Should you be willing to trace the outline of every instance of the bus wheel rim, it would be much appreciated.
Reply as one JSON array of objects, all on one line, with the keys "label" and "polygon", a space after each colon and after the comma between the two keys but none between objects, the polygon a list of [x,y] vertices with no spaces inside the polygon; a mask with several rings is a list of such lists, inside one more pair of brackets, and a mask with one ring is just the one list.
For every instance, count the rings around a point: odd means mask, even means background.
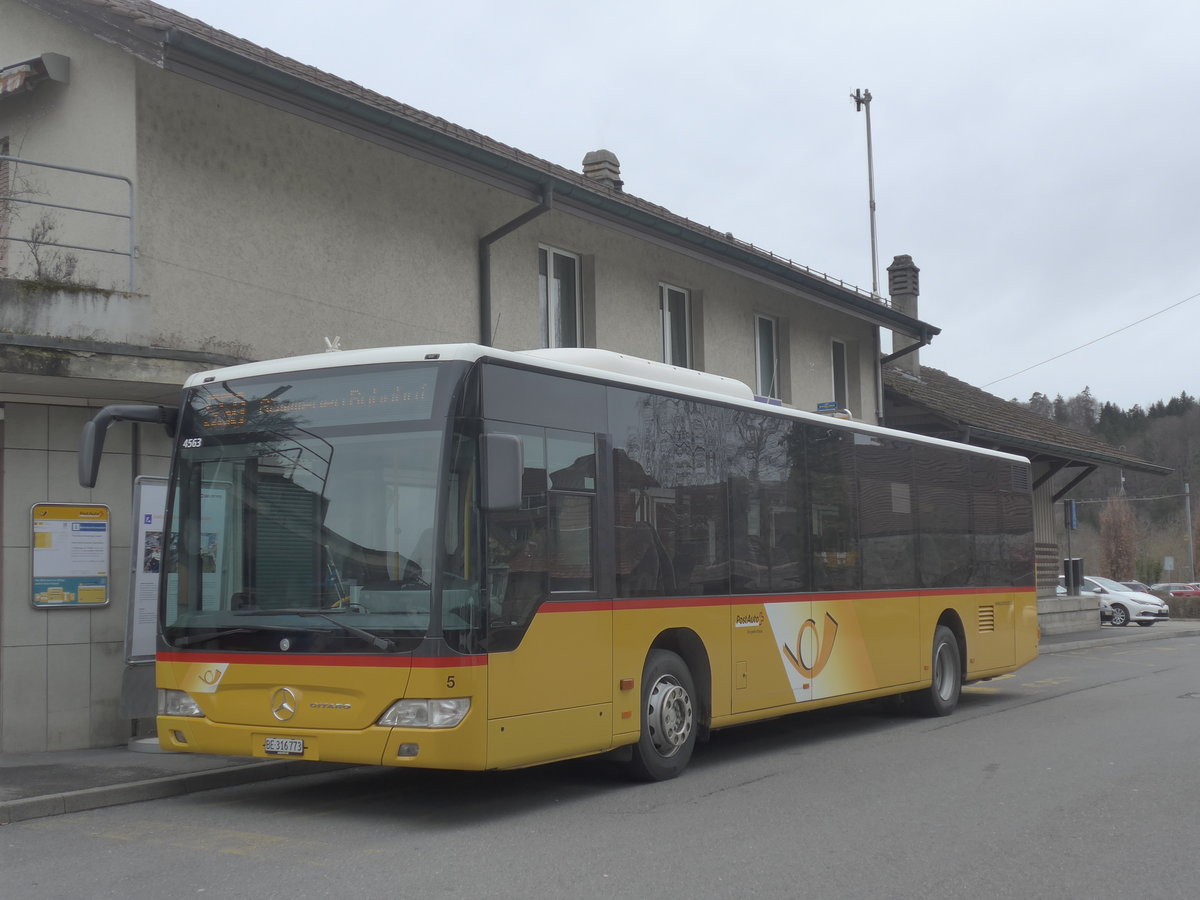
[{"label": "bus wheel rim", "polygon": [[660,756],[667,758],[674,756],[687,742],[693,727],[693,711],[691,696],[674,677],[667,675],[658,679],[649,692],[647,715],[647,725],[652,743]]},{"label": "bus wheel rim", "polygon": [[944,702],[952,698],[954,681],[950,668],[952,664],[947,644],[939,645],[935,661],[934,672],[934,682],[936,693]]}]

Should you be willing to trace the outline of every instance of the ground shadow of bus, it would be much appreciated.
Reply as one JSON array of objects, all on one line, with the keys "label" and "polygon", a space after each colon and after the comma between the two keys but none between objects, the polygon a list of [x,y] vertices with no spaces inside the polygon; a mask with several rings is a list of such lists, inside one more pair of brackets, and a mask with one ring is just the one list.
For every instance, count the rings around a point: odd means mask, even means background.
[{"label": "ground shadow of bus", "polygon": [[657,802],[677,784],[686,795],[689,781],[720,779],[722,769],[736,770],[740,780],[759,765],[764,778],[778,771],[770,765],[772,758],[831,753],[838,743],[879,741],[907,729],[930,730],[990,714],[1012,702],[1001,689],[974,693],[968,687],[954,716],[943,719],[914,718],[890,698],[840,706],[717,731],[707,743],[699,745],[687,772],[678,780],[652,786],[628,781],[619,762],[603,756],[564,761],[525,769],[483,773],[416,770],[361,766],[230,789],[238,792],[238,805],[251,805],[263,812],[302,817],[335,813],[363,821],[401,823],[436,830],[515,819],[565,803],[601,801],[616,795],[630,802]]}]

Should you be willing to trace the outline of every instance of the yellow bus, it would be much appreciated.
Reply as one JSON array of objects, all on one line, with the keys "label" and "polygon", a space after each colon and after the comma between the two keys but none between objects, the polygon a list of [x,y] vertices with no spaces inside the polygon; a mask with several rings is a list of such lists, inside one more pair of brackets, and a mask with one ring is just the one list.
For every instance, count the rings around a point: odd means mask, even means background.
[{"label": "yellow bus", "polygon": [[108,407],[84,427],[79,480],[94,484],[105,432],[113,420],[162,422],[174,436],[157,637],[158,736],[167,751],[461,770],[505,769],[611,752],[642,780],[673,778],[712,730],[832,705],[900,694],[928,715],[951,714],[964,684],[1012,671],[1037,656],[1030,466],[1023,458],[762,403],[740,382],[598,350],[505,351],[467,344],[348,351],[241,365],[190,377],[178,408]]}]

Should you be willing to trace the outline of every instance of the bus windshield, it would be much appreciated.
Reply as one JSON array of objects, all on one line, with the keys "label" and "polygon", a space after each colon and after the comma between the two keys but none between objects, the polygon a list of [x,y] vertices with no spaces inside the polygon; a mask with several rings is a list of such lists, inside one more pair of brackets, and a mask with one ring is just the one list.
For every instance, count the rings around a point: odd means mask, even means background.
[{"label": "bus windshield", "polygon": [[[446,471],[447,416],[435,414],[436,379],[454,374],[434,366],[391,367],[340,374],[328,371],[205,385],[189,393],[182,411],[165,556],[166,581],[160,616],[168,643],[205,649],[357,653],[412,648],[438,623],[439,629],[468,629],[478,592],[462,575],[461,564],[444,556],[460,557],[467,470]],[[447,591],[446,614],[438,617],[437,590]]]}]

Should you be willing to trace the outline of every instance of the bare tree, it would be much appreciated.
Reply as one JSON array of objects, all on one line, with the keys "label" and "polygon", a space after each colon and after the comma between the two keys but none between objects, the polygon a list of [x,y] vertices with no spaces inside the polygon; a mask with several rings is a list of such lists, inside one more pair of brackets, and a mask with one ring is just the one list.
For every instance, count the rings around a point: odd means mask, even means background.
[{"label": "bare tree", "polygon": [[68,284],[75,281],[78,259],[75,254],[64,251],[57,243],[57,222],[47,214],[43,214],[30,230],[28,250],[34,266],[33,281],[52,284]]},{"label": "bare tree", "polygon": [[1113,497],[1106,503],[1100,514],[1100,561],[1103,574],[1116,580],[1127,580],[1134,575],[1136,563],[1136,541],[1134,517],[1128,503],[1121,498]]}]

